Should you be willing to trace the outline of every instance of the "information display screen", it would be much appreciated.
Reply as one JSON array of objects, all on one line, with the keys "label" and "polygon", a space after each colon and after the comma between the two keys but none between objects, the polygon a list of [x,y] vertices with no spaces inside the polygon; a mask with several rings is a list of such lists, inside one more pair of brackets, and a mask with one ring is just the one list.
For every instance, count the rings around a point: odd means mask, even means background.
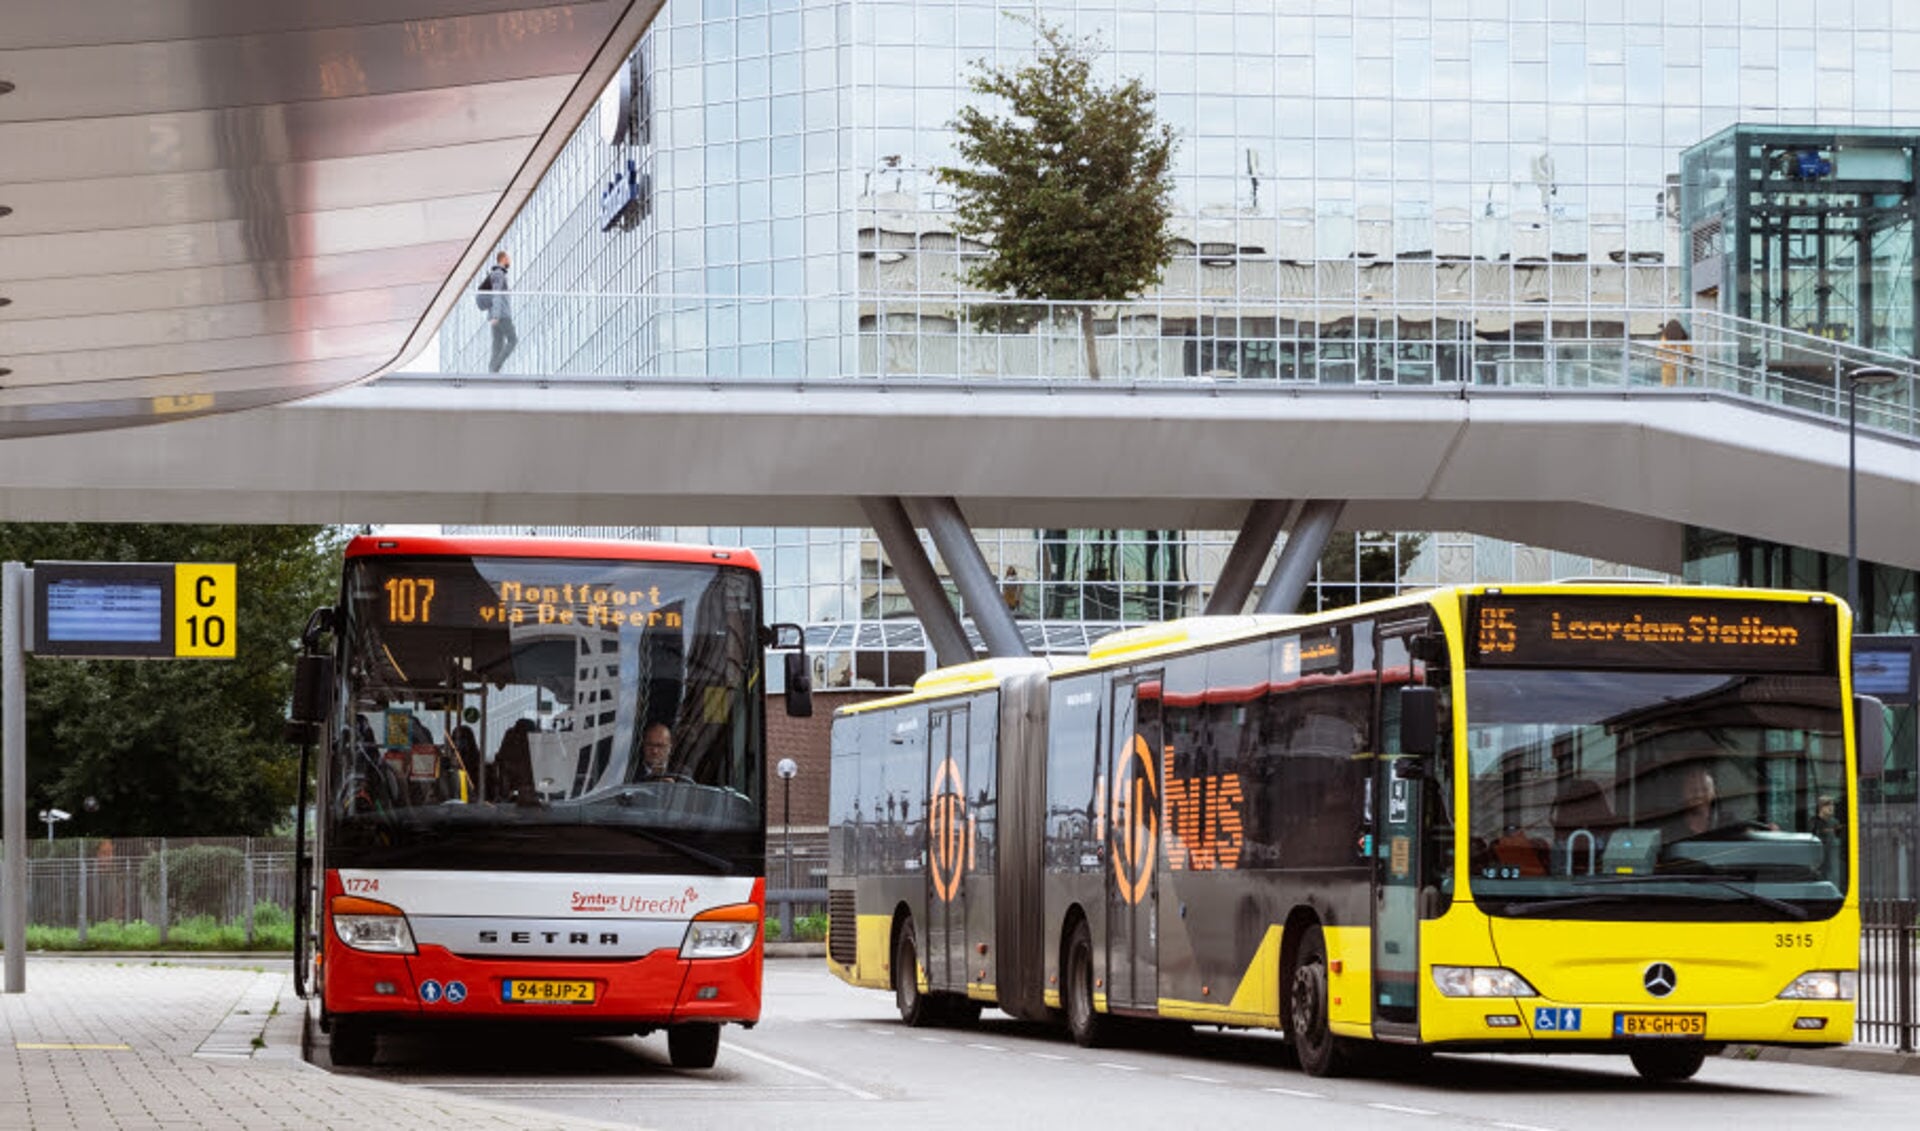
[{"label": "information display screen", "polygon": [[164,635],[165,619],[164,595],[171,578],[164,584],[157,578],[120,581],[70,578],[51,583],[46,590],[46,640],[57,642],[160,643]]},{"label": "information display screen", "polygon": [[1622,669],[1813,674],[1835,672],[1835,606],[1825,603],[1659,596],[1487,594],[1468,600],[1467,661],[1474,666],[1582,669]]},{"label": "information display screen", "polygon": [[1853,689],[1856,694],[1875,696],[1891,702],[1905,702],[1912,696],[1912,652],[1905,648],[1894,650],[1871,650],[1860,647],[1857,641],[1853,659]]},{"label": "information display screen", "polygon": [[41,562],[35,563],[32,575],[34,629],[31,650],[39,655],[74,658],[165,658],[175,656],[176,565],[172,563]]}]

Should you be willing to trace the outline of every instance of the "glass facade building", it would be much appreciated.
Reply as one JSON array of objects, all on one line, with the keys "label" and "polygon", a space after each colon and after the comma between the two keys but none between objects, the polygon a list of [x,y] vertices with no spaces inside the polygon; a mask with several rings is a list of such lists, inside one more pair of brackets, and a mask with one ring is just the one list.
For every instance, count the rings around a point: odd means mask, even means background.
[{"label": "glass facade building", "polygon": [[[952,0],[668,0],[623,75],[561,153],[508,235],[520,343],[504,372],[613,379],[643,375],[847,379],[895,374],[1048,376],[1044,333],[984,350],[968,334],[959,268],[981,248],[953,235],[949,196],[932,171],[954,160],[953,120],[973,61],[1013,65],[1032,54],[1034,14],[1099,42],[1102,77],[1140,76],[1179,139],[1174,166],[1176,257],[1156,290],[1102,315],[1115,372],[1199,378],[1412,384],[1469,379],[1464,344],[1650,338],[1689,309],[1690,232],[1682,227],[1681,153],[1738,124],[1833,131],[1920,123],[1920,5],[1876,0],[1110,0],[1039,4]],[[1232,538],[1228,532],[979,530],[983,551],[1031,641],[1065,652],[1107,625],[1200,611]],[[925,645],[869,531],[768,529],[646,532],[755,546],[768,562],[771,615],[810,623],[829,682],[901,685],[924,663]],[[1330,606],[1418,584],[1639,572],[1468,534],[1340,533],[1309,599]],[[489,362],[485,315],[463,302],[441,332],[442,369],[481,374]],[[1702,531],[1690,541],[1690,576],[1765,557]],[[1876,604],[1880,632],[1913,627],[1911,597]],[[1912,578],[1874,570],[1873,584],[1911,594]]]}]

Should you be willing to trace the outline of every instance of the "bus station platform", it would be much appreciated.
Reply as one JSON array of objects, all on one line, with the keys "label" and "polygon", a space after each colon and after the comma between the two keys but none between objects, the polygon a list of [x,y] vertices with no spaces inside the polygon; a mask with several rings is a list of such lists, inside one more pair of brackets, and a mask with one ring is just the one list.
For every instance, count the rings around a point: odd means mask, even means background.
[{"label": "bus station platform", "polygon": [[533,1110],[323,1070],[302,1058],[301,1029],[305,1006],[294,994],[284,956],[234,958],[218,965],[192,956],[63,958],[34,955],[27,962],[27,993],[0,996],[0,1126],[37,1131],[174,1128],[241,1129],[375,1126],[410,1131],[433,1129],[605,1128],[622,1125],[566,1119]]}]

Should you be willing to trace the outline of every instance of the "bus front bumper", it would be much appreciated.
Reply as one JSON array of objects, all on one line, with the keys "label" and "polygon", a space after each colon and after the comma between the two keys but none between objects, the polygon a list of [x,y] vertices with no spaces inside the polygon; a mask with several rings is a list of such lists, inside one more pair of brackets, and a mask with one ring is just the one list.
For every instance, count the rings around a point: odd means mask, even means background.
[{"label": "bus front bumper", "polygon": [[377,1014],[414,1021],[525,1020],[611,1030],[648,1028],[697,1021],[755,1024],[760,1017],[763,959],[758,947],[733,958],[683,959],[675,949],[663,949],[635,959],[590,961],[523,960],[461,957],[443,947],[426,945],[412,955],[377,954],[331,946],[324,965],[323,1000],[329,1014]]}]

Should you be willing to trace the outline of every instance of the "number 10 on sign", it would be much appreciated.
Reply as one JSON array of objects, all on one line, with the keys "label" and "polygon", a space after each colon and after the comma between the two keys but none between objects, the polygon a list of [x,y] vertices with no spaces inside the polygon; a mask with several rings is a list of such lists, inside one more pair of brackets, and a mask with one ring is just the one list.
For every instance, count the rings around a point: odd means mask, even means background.
[{"label": "number 10 on sign", "polygon": [[236,567],[232,564],[198,564],[178,563],[175,568],[175,655],[183,657],[234,658],[237,650],[236,614]]}]

